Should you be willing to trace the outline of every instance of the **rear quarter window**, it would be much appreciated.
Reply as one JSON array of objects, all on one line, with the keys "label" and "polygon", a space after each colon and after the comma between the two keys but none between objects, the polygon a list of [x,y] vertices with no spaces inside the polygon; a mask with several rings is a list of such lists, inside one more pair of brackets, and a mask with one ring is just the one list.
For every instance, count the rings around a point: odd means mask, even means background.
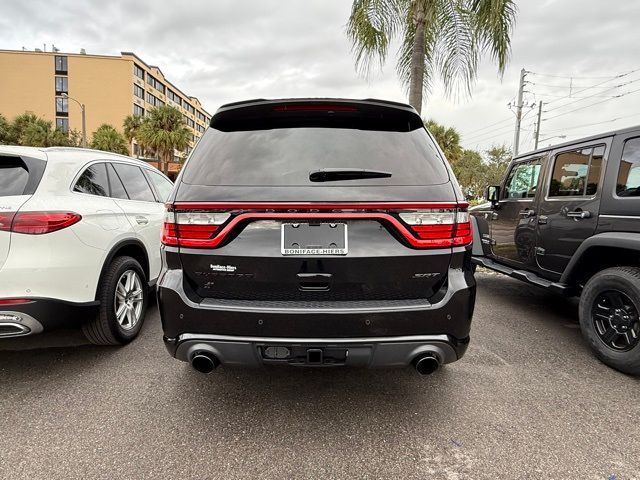
[{"label": "rear quarter window", "polygon": [[616,185],[616,192],[619,197],[640,197],[640,138],[633,138],[626,141],[624,147],[619,169]]},{"label": "rear quarter window", "polygon": [[5,196],[25,195],[34,193],[42,177],[46,163],[44,161],[26,157],[24,158],[12,156],[0,156],[0,197]]}]

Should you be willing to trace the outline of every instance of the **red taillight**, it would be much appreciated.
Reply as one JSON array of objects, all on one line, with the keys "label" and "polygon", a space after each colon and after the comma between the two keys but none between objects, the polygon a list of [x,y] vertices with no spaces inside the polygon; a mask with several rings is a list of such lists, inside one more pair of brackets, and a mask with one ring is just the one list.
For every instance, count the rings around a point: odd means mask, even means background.
[{"label": "red taillight", "polygon": [[15,214],[11,226],[10,231],[16,233],[37,235],[51,233],[68,227],[80,221],[82,217],[78,214],[73,212],[65,212],[54,211],[50,212],[19,212]]},{"label": "red taillight", "polygon": [[15,212],[6,212],[4,213],[0,212],[0,231],[10,231],[14,216],[15,216]]},{"label": "red taillight", "polygon": [[163,244],[171,246],[183,246],[187,247],[198,246],[204,241],[211,239],[219,228],[219,226],[229,218],[230,214],[226,212],[212,212],[196,211],[182,212],[166,211],[165,220],[161,240]]},{"label": "red taillight", "polygon": [[0,299],[0,305],[13,305],[24,304],[32,302],[32,300],[28,299],[23,299],[19,298],[17,299]]},{"label": "red taillight", "polygon": [[439,248],[469,245],[472,241],[472,234],[466,202],[403,203],[289,203],[181,203],[168,205],[162,237],[163,244],[171,246],[181,246],[193,248],[216,248],[221,246],[230,233],[249,222],[261,220],[299,221],[354,220],[376,220],[397,231],[411,247],[420,249]]},{"label": "red taillight", "polygon": [[425,248],[434,247],[432,248],[442,247],[461,246],[471,244],[473,239],[471,227],[469,219],[469,215],[465,208],[432,208],[401,212],[400,215],[401,219],[409,226],[416,236],[422,240]]}]

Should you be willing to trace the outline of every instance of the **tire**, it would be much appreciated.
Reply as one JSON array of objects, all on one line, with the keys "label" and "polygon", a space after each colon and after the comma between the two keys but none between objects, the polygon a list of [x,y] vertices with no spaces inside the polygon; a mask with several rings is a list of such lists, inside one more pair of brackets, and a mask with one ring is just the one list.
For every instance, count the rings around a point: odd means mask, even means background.
[{"label": "tire", "polygon": [[[149,294],[146,277],[143,270],[138,261],[131,257],[125,256],[115,258],[108,266],[99,284],[97,298],[100,302],[99,310],[96,317],[82,326],[83,333],[90,342],[97,345],[123,345],[133,340],[139,333],[145,317]],[[116,313],[116,303],[120,305],[129,303],[132,307],[124,306],[124,315],[119,323]],[[125,289],[131,284],[131,291]],[[122,291],[127,291],[128,295],[123,295]],[[118,289],[118,298],[115,297]],[[142,290],[138,295],[137,290]]]},{"label": "tire", "polygon": [[[640,268],[634,267],[614,267],[599,272],[590,279],[585,286],[580,297],[579,310],[580,324],[583,335],[598,358],[607,365],[622,372],[634,375],[640,375],[640,320],[637,316],[640,312]],[[619,318],[624,318],[625,323],[620,327]],[[623,316],[611,315],[616,311],[620,311]],[[627,343],[627,349],[622,347]],[[624,329],[624,333],[618,332]]]}]

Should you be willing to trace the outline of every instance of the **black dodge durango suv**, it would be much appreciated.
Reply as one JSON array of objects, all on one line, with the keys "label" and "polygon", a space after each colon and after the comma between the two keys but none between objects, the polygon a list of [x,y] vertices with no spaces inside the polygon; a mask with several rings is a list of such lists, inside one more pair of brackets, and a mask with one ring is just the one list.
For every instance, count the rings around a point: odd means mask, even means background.
[{"label": "black dodge durango suv", "polygon": [[471,268],[472,233],[466,203],[449,166],[415,110],[406,105],[377,100],[298,99],[292,100],[256,100],[225,105],[212,117],[210,125],[183,168],[167,206],[163,238],[164,269],[157,287],[165,342],[170,354],[205,373],[219,365],[240,366],[264,365],[393,367],[412,365],[423,375],[462,357],[467,347],[475,297],[475,284]]}]

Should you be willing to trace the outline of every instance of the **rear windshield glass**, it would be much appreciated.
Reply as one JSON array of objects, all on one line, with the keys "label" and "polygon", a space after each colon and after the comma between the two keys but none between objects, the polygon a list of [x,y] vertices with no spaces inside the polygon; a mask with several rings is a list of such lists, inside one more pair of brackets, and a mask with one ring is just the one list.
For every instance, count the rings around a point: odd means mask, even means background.
[{"label": "rear windshield glass", "polygon": [[25,164],[21,159],[12,157],[0,157],[0,197],[4,196],[23,195],[29,179],[29,173]]},{"label": "rear windshield glass", "polygon": [[[258,129],[238,131],[223,131],[210,127],[198,144],[185,168],[182,180],[186,183],[195,185],[298,186],[304,185],[324,187],[336,185],[430,185],[448,182],[447,170],[427,132],[422,128],[406,131],[371,130],[354,128],[292,127],[284,128]],[[368,169],[390,172],[392,176],[383,178],[364,178],[314,183],[309,180],[309,173],[323,168]]]}]

